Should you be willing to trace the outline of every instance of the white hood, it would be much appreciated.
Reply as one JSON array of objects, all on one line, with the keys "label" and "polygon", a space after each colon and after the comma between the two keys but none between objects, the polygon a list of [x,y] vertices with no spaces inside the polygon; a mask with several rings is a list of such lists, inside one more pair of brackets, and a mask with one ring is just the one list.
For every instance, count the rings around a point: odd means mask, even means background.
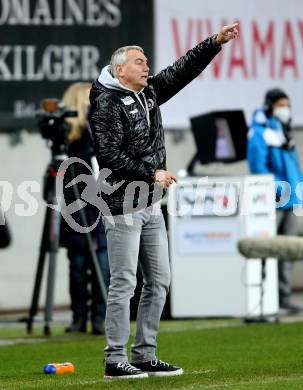
[{"label": "white hood", "polygon": [[109,89],[120,90],[128,91],[136,93],[136,92],[122,85],[117,78],[113,77],[109,70],[109,65],[108,65],[104,67],[103,68],[98,79],[99,83],[103,85],[105,87]]}]

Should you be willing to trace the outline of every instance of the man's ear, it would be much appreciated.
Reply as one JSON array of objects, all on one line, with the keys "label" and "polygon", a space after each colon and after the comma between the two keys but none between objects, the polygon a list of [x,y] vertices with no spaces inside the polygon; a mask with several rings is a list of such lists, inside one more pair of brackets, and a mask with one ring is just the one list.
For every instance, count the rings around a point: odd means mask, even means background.
[{"label": "man's ear", "polygon": [[116,72],[117,78],[122,77],[123,79],[124,75],[124,70],[122,65],[116,65]]}]

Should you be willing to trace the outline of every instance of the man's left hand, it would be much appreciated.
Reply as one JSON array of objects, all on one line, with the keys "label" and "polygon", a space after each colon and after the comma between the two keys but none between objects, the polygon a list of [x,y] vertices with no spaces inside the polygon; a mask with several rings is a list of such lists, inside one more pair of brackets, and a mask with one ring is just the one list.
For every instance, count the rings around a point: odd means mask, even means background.
[{"label": "man's left hand", "polygon": [[226,26],[223,26],[219,33],[217,35],[215,39],[215,42],[218,44],[224,44],[233,39],[237,39],[239,34],[238,29],[237,30],[238,23],[234,23],[234,24]]}]

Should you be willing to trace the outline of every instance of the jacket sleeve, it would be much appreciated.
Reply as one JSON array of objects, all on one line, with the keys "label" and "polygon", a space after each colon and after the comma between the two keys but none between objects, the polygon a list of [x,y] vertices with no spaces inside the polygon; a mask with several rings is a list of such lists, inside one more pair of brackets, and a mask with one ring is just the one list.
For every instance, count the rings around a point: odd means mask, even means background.
[{"label": "jacket sleeve", "polygon": [[268,147],[264,139],[263,134],[263,128],[260,126],[253,126],[249,132],[248,138],[247,151],[247,158],[249,166],[251,173],[256,174],[264,174],[271,173],[267,166],[268,156]]},{"label": "jacket sleeve", "polygon": [[151,163],[136,158],[132,155],[128,153],[124,146],[124,128],[121,117],[122,111],[119,105],[110,99],[107,101],[102,101],[102,105],[98,99],[91,108],[89,116],[89,121],[95,144],[96,155],[100,168],[108,168],[113,171],[120,171],[121,174],[125,173],[137,175],[136,176],[148,181],[153,181],[153,177],[156,169]]},{"label": "jacket sleeve", "polygon": [[154,87],[157,97],[157,103],[160,105],[164,103],[176,94],[200,74],[221,49],[221,45],[214,44],[212,37],[209,37],[190,50],[170,66],[166,68],[150,78],[149,83]]}]

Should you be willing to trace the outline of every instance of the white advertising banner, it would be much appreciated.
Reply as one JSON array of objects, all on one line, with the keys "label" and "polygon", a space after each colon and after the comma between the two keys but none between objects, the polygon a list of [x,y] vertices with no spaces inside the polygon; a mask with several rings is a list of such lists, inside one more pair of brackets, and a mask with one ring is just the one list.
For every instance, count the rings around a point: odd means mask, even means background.
[{"label": "white advertising banner", "polygon": [[212,111],[235,109],[244,109],[247,123],[250,123],[253,111],[263,103],[264,95],[267,89],[277,87],[284,89],[291,99],[294,125],[303,125],[303,0],[256,0],[252,1],[236,0],[227,1],[223,0],[212,1],[192,0],[155,0],[155,59],[156,71],[163,69],[185,53],[196,44],[219,30],[222,25],[239,22],[239,38],[223,46],[221,51],[201,75],[162,107],[164,126],[168,128],[190,127],[189,117]]}]

